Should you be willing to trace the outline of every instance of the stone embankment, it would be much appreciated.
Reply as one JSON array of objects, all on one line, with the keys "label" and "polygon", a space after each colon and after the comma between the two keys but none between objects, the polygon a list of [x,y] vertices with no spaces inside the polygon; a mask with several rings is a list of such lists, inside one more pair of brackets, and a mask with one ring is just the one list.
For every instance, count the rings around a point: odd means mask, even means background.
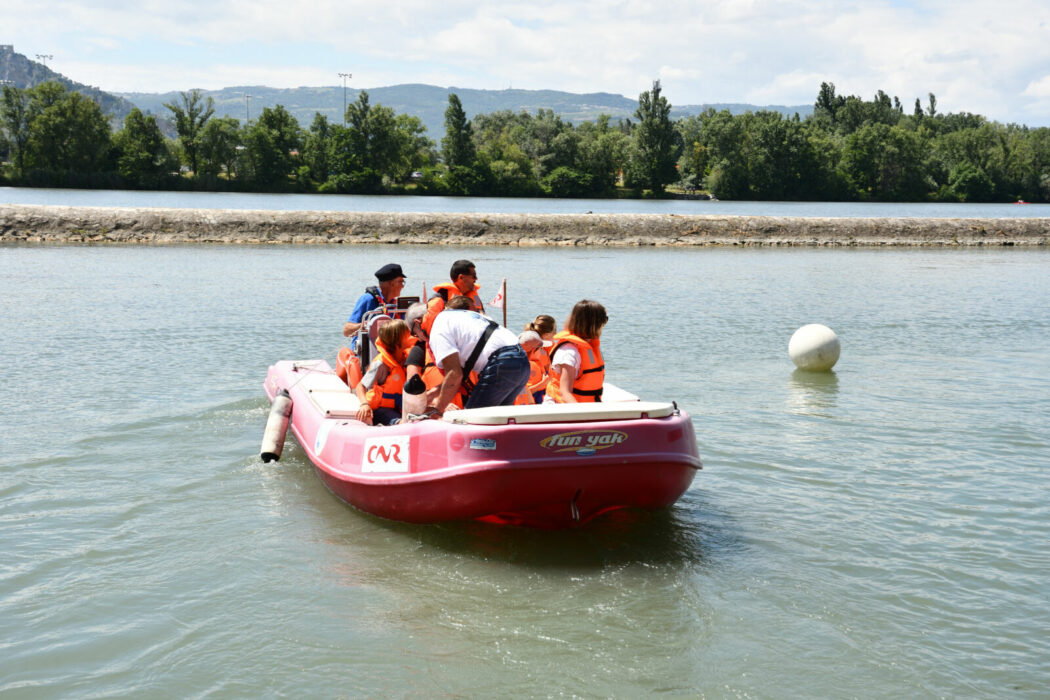
[{"label": "stone embankment", "polygon": [[1004,219],[824,218],[650,214],[541,214],[401,213],[64,207],[32,205],[0,205],[0,244],[299,244],[318,245],[413,244],[541,246],[948,246],[1050,246],[1050,219]]}]

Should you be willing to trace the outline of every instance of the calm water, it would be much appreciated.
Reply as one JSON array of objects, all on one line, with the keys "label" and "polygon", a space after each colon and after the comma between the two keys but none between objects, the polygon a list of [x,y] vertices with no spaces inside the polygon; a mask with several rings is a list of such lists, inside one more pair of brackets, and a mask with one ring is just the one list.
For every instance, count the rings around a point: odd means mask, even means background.
[{"label": "calm water", "polygon": [[646,200],[489,198],[453,197],[221,193],[195,192],[157,192],[16,188],[0,188],[0,203],[82,206],[201,208],[232,209],[415,212],[573,213],[640,213],[694,215],[736,215],[824,217],[1039,218],[1050,218],[1050,204],[954,204],[807,202],[756,202],[689,200]]},{"label": "calm water", "polygon": [[[1050,252],[939,250],[470,250],[401,248],[0,247],[0,338],[7,392],[0,422],[0,697],[472,697],[529,696],[812,697],[1046,697],[1050,667]],[[440,281],[453,258],[474,258],[488,299],[500,277],[509,277],[510,323],[517,329],[537,311],[562,317],[583,294],[604,301],[612,319],[603,340],[612,380],[649,398],[675,399],[693,415],[705,467],[679,504],[661,513],[612,517],[577,532],[546,533],[469,524],[414,526],[381,521],[346,507],[327,492],[293,441],[280,463],[265,465],[256,458],[267,408],[260,384],[274,359],[334,358],[342,323],[370,272],[389,260],[399,260],[415,285]],[[836,329],[844,349],[834,375],[796,374],[785,350],[792,331],[810,321]]]}]

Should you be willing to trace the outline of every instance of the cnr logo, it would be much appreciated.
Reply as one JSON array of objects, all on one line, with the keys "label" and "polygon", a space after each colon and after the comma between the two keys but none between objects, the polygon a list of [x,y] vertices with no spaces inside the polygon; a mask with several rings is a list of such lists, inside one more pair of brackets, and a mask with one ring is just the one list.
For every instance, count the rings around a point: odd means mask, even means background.
[{"label": "cnr logo", "polygon": [[362,472],[409,472],[411,468],[411,456],[408,436],[397,436],[384,438],[370,438],[365,441],[361,468]]},{"label": "cnr logo", "polygon": [[597,450],[606,449],[623,443],[629,438],[625,432],[613,430],[591,430],[589,431],[576,431],[560,433],[548,436],[540,441],[540,446],[555,452],[575,452],[581,449]]},{"label": "cnr logo", "polygon": [[368,448],[367,455],[367,462],[381,461],[386,462],[401,462],[400,455],[400,445],[394,444],[389,446],[377,445],[372,445]]}]

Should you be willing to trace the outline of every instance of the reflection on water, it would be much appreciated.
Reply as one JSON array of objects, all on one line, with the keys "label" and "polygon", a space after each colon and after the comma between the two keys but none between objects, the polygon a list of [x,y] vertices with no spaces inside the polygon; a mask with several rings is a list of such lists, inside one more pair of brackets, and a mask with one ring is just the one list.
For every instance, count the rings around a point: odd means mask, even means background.
[{"label": "reflection on water", "polygon": [[690,491],[674,506],[654,511],[626,509],[607,513],[579,528],[559,532],[473,522],[461,522],[432,526],[420,526],[373,519],[378,524],[454,554],[533,567],[574,567],[592,569],[636,563],[670,567],[708,565],[726,552],[735,548],[731,519],[707,501],[701,492]]},{"label": "reflection on water", "polygon": [[838,394],[839,381],[836,373],[832,371],[822,372],[814,372],[798,369],[792,373],[789,385],[788,411],[800,415],[808,415],[826,417],[832,417],[830,410],[834,408]]},{"label": "reflection on water", "polygon": [[[653,511],[625,509],[607,513],[578,528],[567,530],[541,530],[473,521],[463,521],[432,525],[423,525],[385,520],[348,506],[329,492],[322,497],[331,501],[323,506],[333,528],[324,538],[333,544],[340,542],[339,532],[344,532],[347,540],[341,544],[367,548],[392,538],[439,550],[449,555],[483,561],[552,569],[568,567],[598,571],[606,567],[637,564],[676,568],[708,567],[736,552],[741,546],[732,518],[700,491],[688,491],[674,506]],[[317,476],[297,469],[296,480],[314,480]]]}]

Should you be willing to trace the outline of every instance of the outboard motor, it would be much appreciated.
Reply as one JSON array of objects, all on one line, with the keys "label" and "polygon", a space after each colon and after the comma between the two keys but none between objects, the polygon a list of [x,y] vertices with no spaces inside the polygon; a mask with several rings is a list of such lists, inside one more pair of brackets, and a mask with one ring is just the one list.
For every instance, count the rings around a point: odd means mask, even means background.
[{"label": "outboard motor", "polygon": [[292,409],[292,400],[287,390],[281,389],[275,396],[268,416],[261,447],[260,458],[266,463],[279,460],[282,452]]}]

